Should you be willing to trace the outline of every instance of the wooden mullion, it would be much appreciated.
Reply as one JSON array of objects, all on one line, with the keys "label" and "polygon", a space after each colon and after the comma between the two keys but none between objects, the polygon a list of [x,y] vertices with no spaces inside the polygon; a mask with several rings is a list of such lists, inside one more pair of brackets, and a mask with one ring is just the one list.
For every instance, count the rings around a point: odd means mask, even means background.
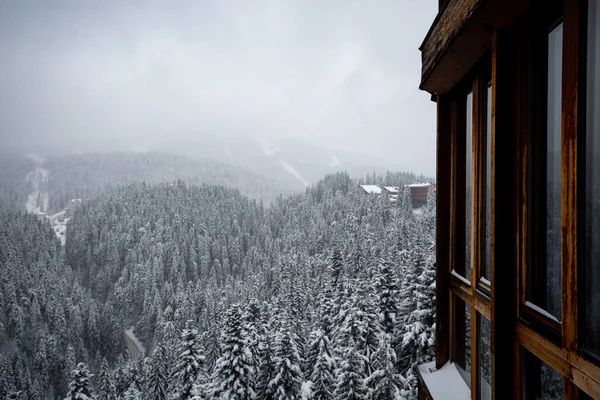
[{"label": "wooden mullion", "polygon": [[471,288],[467,286],[458,279],[455,278],[451,280],[450,286],[452,293],[459,297],[467,304],[478,312],[484,316],[489,320],[491,320],[492,311],[491,310],[491,305],[489,301],[480,295]]},{"label": "wooden mullion", "polygon": [[553,343],[541,334],[518,322],[516,331],[517,333],[516,342],[571,382],[594,398],[600,398],[600,368],[581,357],[577,351],[566,349]]},{"label": "wooden mullion", "polygon": [[517,342],[534,355],[564,377],[568,377],[570,373],[570,368],[568,360],[568,354],[566,350],[553,343],[542,335],[528,327],[527,327],[518,322],[516,332],[516,338]]},{"label": "wooden mullion", "polygon": [[569,350],[577,350],[577,156],[579,77],[580,65],[579,54],[580,50],[579,41],[580,28],[579,1],[564,0],[563,35],[562,102],[562,128],[561,151],[562,173],[561,177],[562,185],[562,223],[561,253],[562,259],[562,346]]},{"label": "wooden mullion", "polygon": [[577,400],[578,396],[578,391],[579,391],[577,387],[570,379],[565,377],[564,379],[563,377],[563,399],[566,400]]},{"label": "wooden mullion", "polygon": [[[517,283],[519,230],[518,211],[519,204],[518,190],[519,174],[517,166],[518,160],[518,121],[516,110],[518,94],[518,66],[513,61],[519,57],[515,44],[516,40],[513,31],[502,32],[494,31],[492,39],[492,63],[491,76],[492,80],[491,113],[491,211],[491,264],[490,268],[491,294],[491,329],[492,399],[512,398],[518,386],[515,381],[495,379],[514,369],[519,358],[515,357],[514,342],[514,330],[517,318],[518,296]],[[501,264],[504,268],[496,269]]]},{"label": "wooden mullion", "polygon": [[436,179],[437,183],[436,196],[437,205],[436,210],[436,308],[436,336],[437,340],[436,353],[436,368],[441,368],[450,358],[450,301],[449,280],[451,267],[450,248],[451,227],[450,222],[451,207],[450,202],[451,194],[451,166],[452,162],[451,141],[452,132],[451,125],[452,108],[450,99],[446,96],[439,96],[437,106],[437,164]]}]

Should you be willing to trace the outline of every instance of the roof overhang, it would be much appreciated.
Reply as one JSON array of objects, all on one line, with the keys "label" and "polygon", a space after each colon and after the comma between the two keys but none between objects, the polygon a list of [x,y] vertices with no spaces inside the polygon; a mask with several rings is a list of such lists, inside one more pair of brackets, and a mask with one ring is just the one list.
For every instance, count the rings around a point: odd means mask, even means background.
[{"label": "roof overhang", "polygon": [[434,95],[448,93],[469,71],[481,57],[491,48],[492,34],[495,30],[503,29],[518,18],[527,8],[533,0],[450,0],[437,16],[420,47],[422,58],[422,70],[420,88]]}]

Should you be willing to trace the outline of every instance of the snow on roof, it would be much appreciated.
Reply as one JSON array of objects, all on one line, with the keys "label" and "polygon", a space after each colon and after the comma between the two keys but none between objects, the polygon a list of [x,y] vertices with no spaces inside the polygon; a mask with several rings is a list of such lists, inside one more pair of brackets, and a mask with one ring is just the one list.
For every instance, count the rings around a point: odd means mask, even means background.
[{"label": "snow on roof", "polygon": [[360,185],[362,189],[366,192],[370,194],[381,194],[382,189],[379,186],[375,185]]},{"label": "snow on roof", "polygon": [[471,398],[470,390],[454,363],[446,363],[440,370],[435,370],[435,361],[418,366],[418,370],[433,399],[458,400],[467,400]]},{"label": "snow on roof", "polygon": [[394,187],[390,186],[385,186],[384,188],[389,192],[393,193],[397,193],[399,191],[399,187],[395,186]]},{"label": "snow on roof", "polygon": [[406,185],[409,187],[426,187],[430,186],[430,183],[415,183],[417,184],[412,184]]}]

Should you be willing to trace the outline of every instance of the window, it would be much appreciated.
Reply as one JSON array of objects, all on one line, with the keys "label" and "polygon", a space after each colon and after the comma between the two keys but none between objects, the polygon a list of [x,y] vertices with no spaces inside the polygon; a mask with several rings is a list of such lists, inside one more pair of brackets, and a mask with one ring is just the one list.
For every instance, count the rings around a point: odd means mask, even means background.
[{"label": "window", "polygon": [[457,296],[453,296],[454,301],[453,308],[454,313],[453,318],[453,360],[456,364],[458,370],[466,383],[470,388],[471,376],[470,372],[471,370],[471,312],[470,307],[466,306],[465,302]]},{"label": "window", "polygon": [[491,400],[492,396],[491,392],[492,378],[491,345],[491,323],[484,317],[478,314],[478,343],[477,347],[479,368],[478,375],[478,387],[479,389],[477,398],[480,400]]},{"label": "window", "polygon": [[[528,308],[552,323],[556,330],[561,317],[561,136],[562,78],[562,22],[552,27],[546,35],[530,43],[528,66],[528,102],[529,124],[528,128],[527,195],[528,199],[527,222],[527,254],[526,299]],[[542,47],[541,41],[546,42]]]},{"label": "window", "polygon": [[466,98],[466,113],[465,140],[466,144],[465,149],[465,220],[465,264],[464,273],[465,278],[469,279],[469,275],[471,266],[472,238],[472,226],[473,196],[473,162],[472,158],[473,152],[473,93],[469,92]]},{"label": "window", "polygon": [[453,183],[453,206],[452,265],[454,271],[468,282],[470,278],[472,243],[472,213],[473,201],[472,162],[473,148],[472,144],[473,134],[473,93],[462,90],[453,103],[453,127],[454,133],[452,165],[453,171],[452,175]]},{"label": "window", "polygon": [[489,83],[486,92],[486,133],[484,143],[485,147],[484,158],[485,162],[484,189],[484,203],[485,217],[483,225],[484,243],[484,252],[485,256],[482,261],[483,265],[481,271],[481,275],[483,279],[483,283],[490,286],[492,256],[491,241],[492,217],[491,219],[492,205],[491,201],[492,179],[492,90],[491,83]]},{"label": "window", "polygon": [[564,397],[564,384],[562,376],[555,371],[528,351],[521,347],[522,372],[522,377],[523,399],[528,400],[562,400]]},{"label": "window", "polygon": [[489,313],[491,285],[491,227],[492,152],[491,117],[492,112],[490,79],[491,73],[491,54],[487,54],[457,88],[454,93],[452,105],[452,209],[451,217],[452,231],[452,279],[455,289],[452,294],[452,329],[451,358],[467,385],[482,399],[491,399],[491,326]]},{"label": "window", "polygon": [[585,214],[581,215],[584,219],[585,233],[582,244],[584,251],[584,262],[581,281],[583,292],[582,316],[583,321],[582,344],[585,349],[594,354],[600,359],[600,77],[597,73],[600,69],[600,4],[596,1],[590,1],[588,11],[588,30],[586,104],[585,135],[586,146],[585,153]]}]

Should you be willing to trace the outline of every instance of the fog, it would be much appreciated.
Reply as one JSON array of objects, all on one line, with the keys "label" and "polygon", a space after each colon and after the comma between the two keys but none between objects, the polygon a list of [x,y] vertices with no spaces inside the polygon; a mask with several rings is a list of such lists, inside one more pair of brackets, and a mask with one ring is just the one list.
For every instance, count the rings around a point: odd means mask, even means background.
[{"label": "fog", "polygon": [[436,13],[437,1],[335,1],[101,1],[34,1],[6,0],[0,1],[0,146],[10,149],[57,148],[72,152],[157,149],[167,143],[188,141],[208,135],[242,137],[272,140],[297,139],[336,151],[371,155],[387,165],[401,165],[433,176],[435,169],[435,107],[427,93],[418,90],[420,74],[420,44]]}]

